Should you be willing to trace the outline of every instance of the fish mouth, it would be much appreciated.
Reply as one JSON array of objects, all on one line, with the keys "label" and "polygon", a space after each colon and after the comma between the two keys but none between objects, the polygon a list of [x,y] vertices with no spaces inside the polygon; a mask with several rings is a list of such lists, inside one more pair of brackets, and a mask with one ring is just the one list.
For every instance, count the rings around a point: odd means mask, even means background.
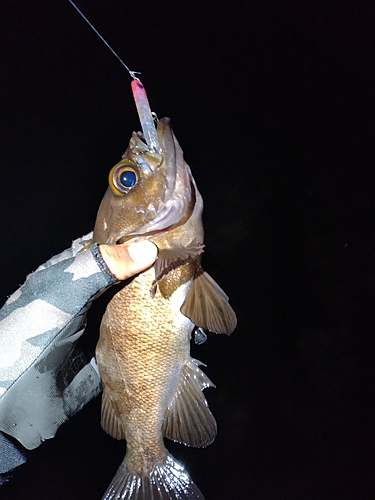
[{"label": "fish mouth", "polygon": [[[130,150],[135,157],[135,161],[144,171],[145,174],[152,172],[153,174],[164,161],[164,150],[162,142],[166,135],[173,135],[170,123],[170,118],[165,117],[157,121],[157,127],[156,132],[157,136],[157,140],[160,144],[156,150],[149,147],[143,132],[133,132],[130,142]],[[126,155],[126,151],[123,156],[123,159]]]},{"label": "fish mouth", "polygon": [[[150,170],[153,170],[153,175],[156,175],[156,171],[162,172],[164,188],[161,196],[158,200],[148,207],[148,215],[144,223],[136,228],[117,239],[118,242],[123,243],[136,236],[153,235],[164,231],[180,222],[188,210],[191,200],[195,198],[194,194],[195,188],[190,169],[184,159],[182,150],[172,130],[169,118],[165,117],[160,120],[157,127],[157,133],[161,151],[162,161],[156,167],[149,165]],[[146,159],[144,152],[141,156]]]}]

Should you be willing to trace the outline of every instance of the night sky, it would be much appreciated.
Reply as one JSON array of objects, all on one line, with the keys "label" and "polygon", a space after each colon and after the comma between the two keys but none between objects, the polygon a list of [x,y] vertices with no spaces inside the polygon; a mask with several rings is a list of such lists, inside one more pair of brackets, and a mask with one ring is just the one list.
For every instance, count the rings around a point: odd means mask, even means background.
[{"label": "night sky", "polygon": [[[205,201],[206,252],[202,264],[227,293],[238,316],[238,327],[231,337],[211,335],[205,345],[193,346],[193,356],[207,364],[205,371],[218,387],[204,391],[218,423],[218,437],[207,449],[193,449],[167,442],[168,449],[183,463],[208,500],[370,500],[375,498],[375,328],[374,306],[375,270],[374,193],[375,7],[374,2],[269,0],[212,2],[145,0],[76,0],[81,9],[131,69],[141,71],[152,109],[161,117],[168,115]],[[33,269],[93,228],[96,212],[107,185],[107,174],[126,148],[132,131],[140,129],[127,72],[66,0],[0,0],[1,178],[0,182],[1,274],[1,302],[16,289]],[[28,454],[28,460],[0,490],[1,499],[61,500],[100,499],[124,456],[125,444],[108,437],[100,427],[100,397],[61,428],[56,437]],[[89,353],[94,351],[101,316],[111,291],[91,306],[83,347]]]}]

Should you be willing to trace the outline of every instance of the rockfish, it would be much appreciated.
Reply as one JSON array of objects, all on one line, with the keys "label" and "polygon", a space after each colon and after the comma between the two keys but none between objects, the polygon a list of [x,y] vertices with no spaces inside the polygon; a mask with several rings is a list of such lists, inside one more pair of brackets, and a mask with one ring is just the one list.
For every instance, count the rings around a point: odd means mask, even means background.
[{"label": "rockfish", "polygon": [[126,439],[127,447],[125,457],[103,499],[141,500],[160,499],[203,499],[203,495],[180,464],[170,455],[165,447],[163,437],[194,447],[204,447],[212,442],[216,434],[216,422],[202,393],[203,389],[214,385],[198,366],[202,364],[190,356],[190,340],[195,325],[216,333],[231,333],[236,325],[236,316],[228,302],[228,297],[210,276],[202,270],[201,261],[204,235],[202,221],[203,202],[181,148],[173,133],[168,119],[164,118],[158,122],[157,135],[161,151],[156,153],[149,149],[140,133],[133,133],[129,145],[120,162],[112,168],[109,177],[109,185],[99,209],[94,230],[94,240],[100,244],[118,244],[137,238],[148,239],[157,245],[159,251],[157,261],[152,267],[136,276],[114,296],[108,305],[101,324],[99,341],[96,348],[96,356],[103,383],[101,425],[106,432],[116,439]]}]

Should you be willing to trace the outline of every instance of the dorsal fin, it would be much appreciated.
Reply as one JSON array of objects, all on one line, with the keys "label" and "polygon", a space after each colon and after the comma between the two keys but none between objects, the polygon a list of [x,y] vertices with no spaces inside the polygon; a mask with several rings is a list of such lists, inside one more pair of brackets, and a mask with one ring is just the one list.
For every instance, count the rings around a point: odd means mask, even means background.
[{"label": "dorsal fin", "polygon": [[203,364],[194,359],[190,358],[183,367],[181,373],[177,389],[165,415],[162,430],[164,436],[172,440],[189,446],[198,447],[204,447],[210,444],[215,438],[217,429],[216,422],[211,412],[208,407],[208,404],[202,392],[206,387],[215,387],[208,377],[202,372],[198,366]]},{"label": "dorsal fin", "polygon": [[199,268],[193,281],[187,296],[180,309],[183,314],[199,327],[206,328],[212,332],[219,333],[232,333],[237,324],[236,316],[228,301],[228,297],[215,281],[211,277],[210,275]]}]

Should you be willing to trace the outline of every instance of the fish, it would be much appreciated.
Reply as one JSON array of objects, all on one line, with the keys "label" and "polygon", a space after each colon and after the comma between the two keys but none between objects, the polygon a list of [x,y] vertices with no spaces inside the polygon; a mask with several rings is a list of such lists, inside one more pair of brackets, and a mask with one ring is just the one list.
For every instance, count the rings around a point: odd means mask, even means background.
[{"label": "fish", "polygon": [[203,495],[184,468],[168,451],[164,443],[165,438],[193,447],[205,447],[215,440],[217,425],[202,391],[214,385],[201,369],[202,363],[190,357],[190,342],[195,326],[204,331],[231,334],[236,326],[236,316],[224,291],[202,268],[201,259],[204,246],[204,232],[202,220],[203,201],[168,118],[158,120],[156,132],[160,150],[149,148],[141,132],[133,133],[127,149],[121,159],[109,172],[109,185],[99,208],[94,228],[93,241],[99,244],[117,244],[144,239],[152,241],[158,247],[158,256],[155,264],[126,283],[114,296],[108,304],[100,326],[100,336],[96,348],[96,358],[103,385],[101,416],[101,427],[113,438],[126,441],[126,455],[102,499],[143,500],[204,500]]}]

